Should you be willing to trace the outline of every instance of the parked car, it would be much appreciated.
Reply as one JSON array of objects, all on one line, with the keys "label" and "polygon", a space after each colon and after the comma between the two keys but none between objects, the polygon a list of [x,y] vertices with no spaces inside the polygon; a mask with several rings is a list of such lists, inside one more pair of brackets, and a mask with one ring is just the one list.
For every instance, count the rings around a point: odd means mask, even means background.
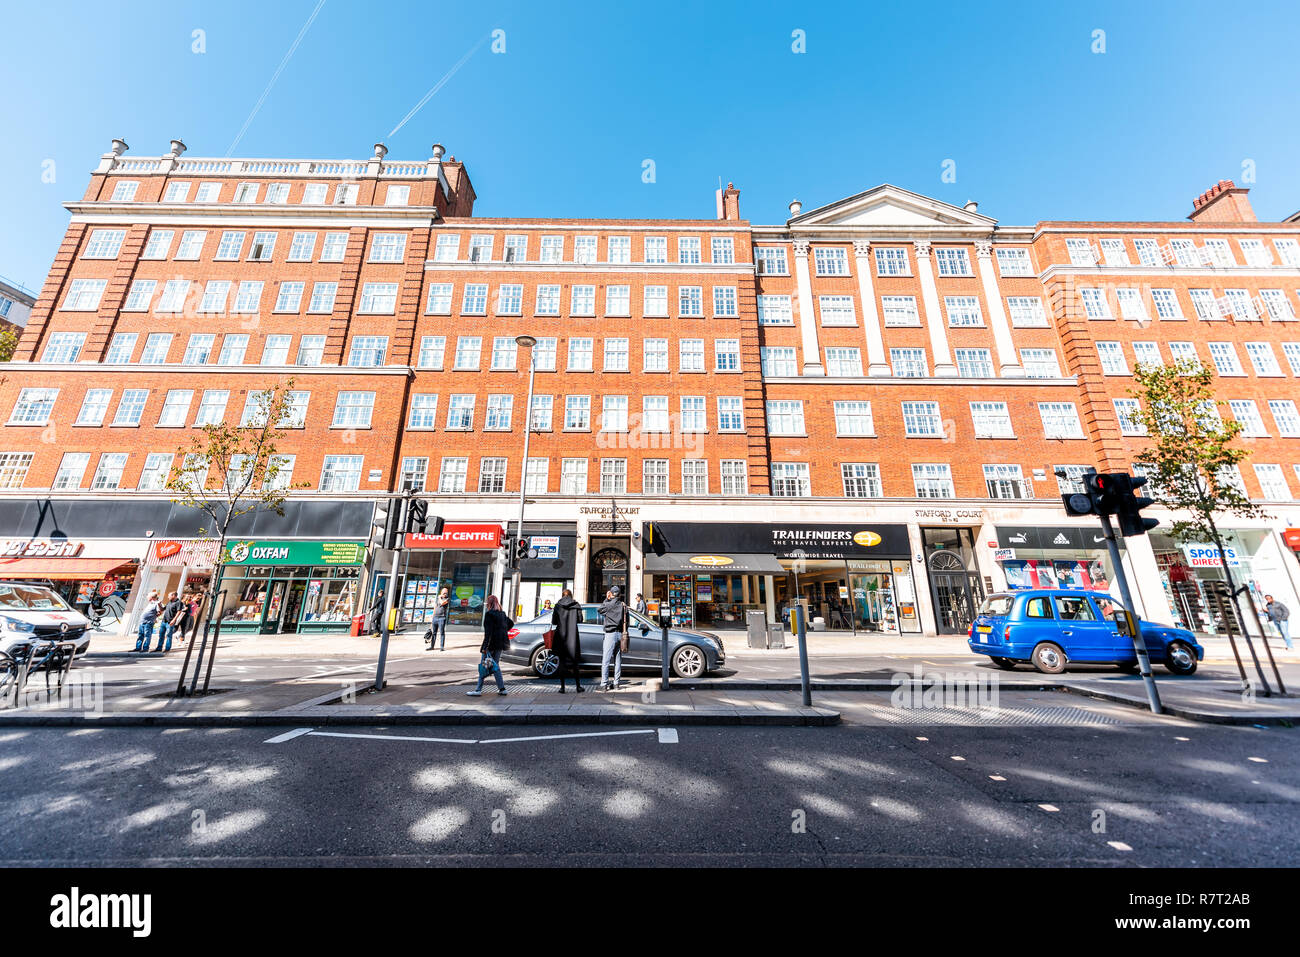
[{"label": "parked car", "polygon": [[85,653],[91,643],[87,630],[90,623],[86,617],[71,607],[57,594],[49,588],[41,585],[17,582],[0,582],[0,649],[9,652],[15,645],[29,642],[35,639],[56,639],[76,642],[77,655]]},{"label": "parked car", "polygon": [[[1026,661],[1045,674],[1060,674],[1070,663],[1115,664],[1123,670],[1133,671],[1139,666],[1131,638],[1120,634],[1115,620],[1124,607],[1106,593],[1061,589],[1037,589],[993,594],[984,600],[969,631],[968,644],[972,651],[990,656],[996,665],[1009,670]],[[1194,674],[1205,651],[1188,629],[1139,620],[1150,660],[1177,675]]]},{"label": "parked car", "polygon": [[[680,678],[698,678],[721,667],[725,662],[725,651],[721,639],[715,634],[670,628],[668,635],[670,663],[673,673]],[[558,673],[559,660],[544,644],[544,633],[551,628],[551,611],[528,622],[519,624],[509,632],[510,642],[500,659],[505,662],[530,667],[540,677],[551,677]],[[629,609],[629,650],[622,657],[623,670],[661,669],[662,629],[648,618]],[[582,604],[579,628],[582,667],[600,667],[604,636],[598,604]]]}]

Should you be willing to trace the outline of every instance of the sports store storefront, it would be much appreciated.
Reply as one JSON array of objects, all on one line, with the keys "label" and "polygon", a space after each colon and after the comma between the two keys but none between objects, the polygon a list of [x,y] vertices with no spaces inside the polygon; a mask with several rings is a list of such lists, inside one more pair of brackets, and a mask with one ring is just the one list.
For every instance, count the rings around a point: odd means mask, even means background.
[{"label": "sports store storefront", "polygon": [[674,625],[718,629],[745,628],[745,612],[761,608],[772,622],[792,603],[802,604],[817,627],[854,633],[920,633],[922,629],[911,565],[908,530],[906,525],[826,524],[724,524],[656,522],[669,551],[663,557],[646,552],[642,593],[669,605]]}]

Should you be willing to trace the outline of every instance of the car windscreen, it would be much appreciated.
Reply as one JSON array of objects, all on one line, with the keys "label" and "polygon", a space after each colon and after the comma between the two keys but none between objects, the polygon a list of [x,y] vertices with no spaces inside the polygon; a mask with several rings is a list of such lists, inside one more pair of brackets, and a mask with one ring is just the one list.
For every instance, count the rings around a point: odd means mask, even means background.
[{"label": "car windscreen", "polygon": [[0,585],[0,608],[12,610],[39,611],[62,611],[71,610],[67,604],[55,593],[47,589],[34,586],[10,585]]},{"label": "car windscreen", "polygon": [[1006,617],[1009,613],[1014,602],[1014,596],[1006,595],[991,595],[981,604],[978,614],[983,616],[998,617]]}]

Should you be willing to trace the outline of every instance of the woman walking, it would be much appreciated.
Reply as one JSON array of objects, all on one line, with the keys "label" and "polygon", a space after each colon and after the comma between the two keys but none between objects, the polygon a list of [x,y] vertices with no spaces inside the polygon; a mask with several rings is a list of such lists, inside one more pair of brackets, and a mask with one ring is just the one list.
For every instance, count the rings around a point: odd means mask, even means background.
[{"label": "woman walking", "polygon": [[564,589],[562,596],[553,609],[551,620],[553,633],[552,642],[552,653],[558,658],[560,682],[559,693],[566,693],[566,675],[571,669],[576,692],[580,694],[583,690],[579,680],[580,648],[579,622],[581,613],[580,604],[573,598],[571,589]]},{"label": "woman walking", "polygon": [[485,677],[490,673],[495,677],[499,696],[507,694],[499,663],[499,658],[509,642],[509,632],[514,626],[514,622],[503,612],[498,598],[494,595],[487,598],[483,623],[485,637],[480,649],[481,657],[478,667],[478,681],[475,689],[466,693],[470,696],[481,696]]}]

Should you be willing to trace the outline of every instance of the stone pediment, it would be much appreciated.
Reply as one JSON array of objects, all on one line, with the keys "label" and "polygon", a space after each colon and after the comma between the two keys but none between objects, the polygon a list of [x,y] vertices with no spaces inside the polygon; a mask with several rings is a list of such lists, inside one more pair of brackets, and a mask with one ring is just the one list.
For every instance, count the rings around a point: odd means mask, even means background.
[{"label": "stone pediment", "polygon": [[960,226],[992,229],[996,224],[996,220],[970,210],[887,184],[883,184],[872,189],[798,215],[787,222],[789,226],[828,226],[899,227]]}]

